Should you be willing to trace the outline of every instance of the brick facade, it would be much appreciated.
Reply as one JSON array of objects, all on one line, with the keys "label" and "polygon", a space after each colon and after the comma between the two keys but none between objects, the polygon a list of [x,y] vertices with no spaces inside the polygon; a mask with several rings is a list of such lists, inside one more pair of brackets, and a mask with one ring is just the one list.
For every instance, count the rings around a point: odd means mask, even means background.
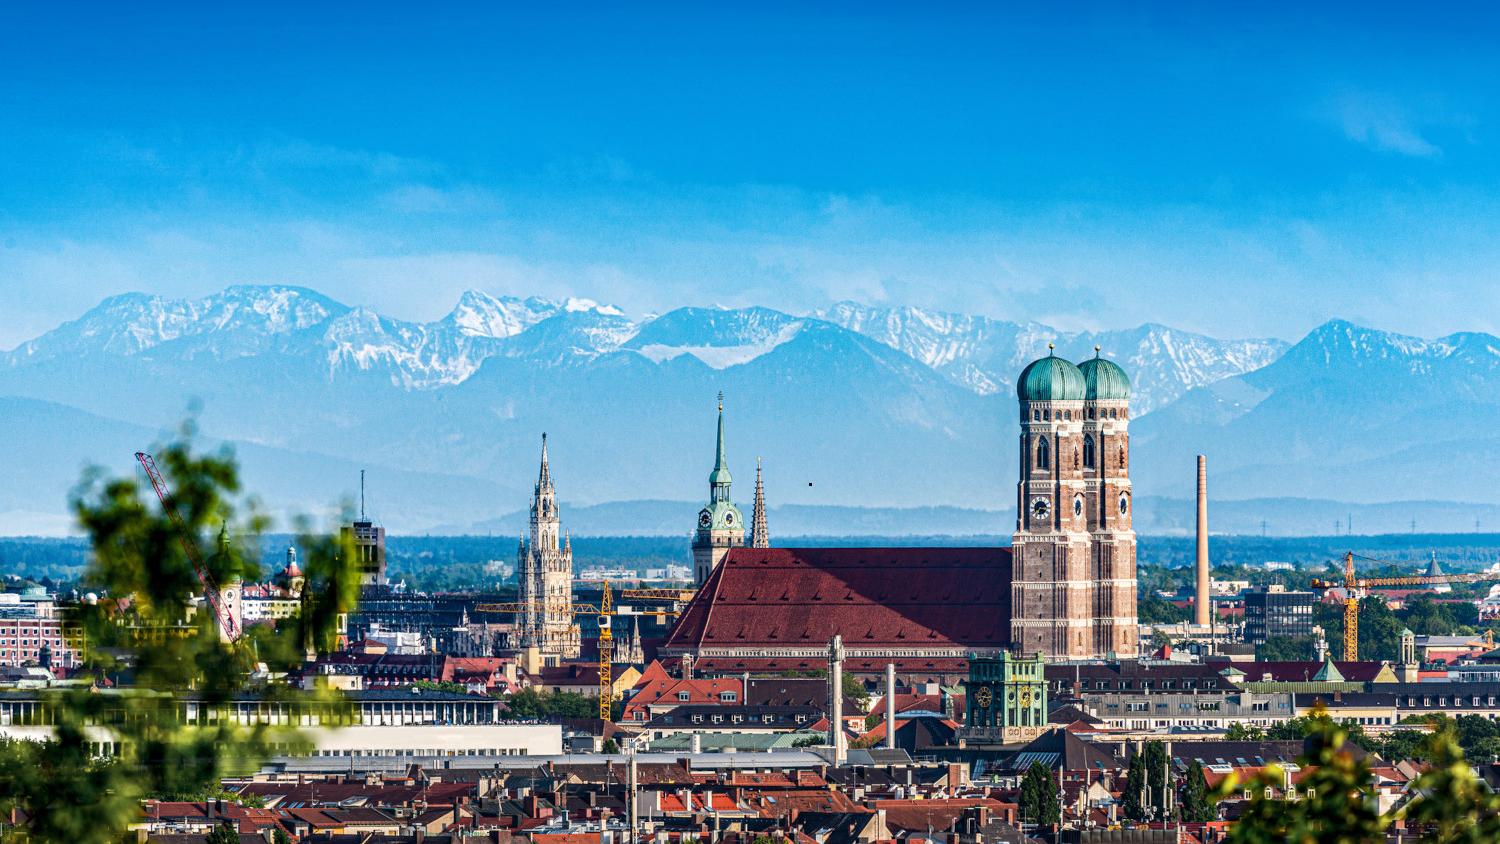
[{"label": "brick facade", "polygon": [[1012,645],[1022,653],[1041,653],[1052,659],[1092,659],[1114,654],[1133,656],[1137,651],[1135,535],[1132,528],[1133,502],[1129,477],[1128,400],[1073,399],[1020,400],[1019,404],[1021,429],[1016,531],[1013,538]]}]

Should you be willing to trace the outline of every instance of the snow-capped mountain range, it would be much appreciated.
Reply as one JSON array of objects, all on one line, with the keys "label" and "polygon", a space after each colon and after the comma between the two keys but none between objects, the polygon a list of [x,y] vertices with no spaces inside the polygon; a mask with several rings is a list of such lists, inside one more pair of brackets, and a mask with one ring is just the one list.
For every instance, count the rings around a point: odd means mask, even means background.
[{"label": "snow-capped mountain range", "polygon": [[1193,454],[1210,453],[1215,493],[1226,498],[1315,497],[1347,501],[1500,500],[1478,476],[1499,438],[1485,426],[1500,398],[1500,339],[1473,333],[1426,341],[1330,321],[1293,346],[1276,339],[1219,339],[1158,325],[1083,334],[973,315],[843,302],[813,313],[686,307],[639,319],[605,303],[465,293],[447,315],[430,323],[400,320],[296,286],[239,286],[193,301],[135,294],[111,297],[81,316],[0,356],[0,434],[10,443],[0,473],[28,477],[28,484],[0,486],[0,533],[64,518],[66,493],[85,460],[128,471],[130,453],[171,429],[195,403],[204,436],[238,444],[251,486],[275,509],[315,509],[350,491],[360,466],[371,470],[372,496],[392,530],[482,522],[524,506],[541,431],[552,432],[554,469],[565,501],[691,500],[702,493],[712,444],[714,396],[725,391],[732,466],[745,478],[754,456],[765,457],[768,491],[782,503],[1007,509],[1014,495],[1014,376],[1051,344],[1073,361],[1099,352],[1123,364],[1134,380],[1134,478],[1141,495],[1181,496],[1191,489]]},{"label": "snow-capped mountain range", "polygon": [[[450,313],[435,322],[417,323],[385,317],[368,308],[346,306],[310,289],[286,286],[236,286],[200,299],[173,299],[136,293],[111,297],[86,314],[10,352],[4,359],[12,367],[63,357],[94,354],[232,358],[273,352],[314,357],[326,363],[330,379],[345,370],[388,373],[393,385],[409,389],[432,388],[464,382],[491,356],[524,356],[543,351],[586,359],[625,348],[658,363],[687,354],[716,369],[744,364],[793,339],[814,318],[867,336],[906,354],[980,396],[1009,391],[1015,373],[1053,341],[1062,355],[1082,360],[1097,346],[1129,367],[1137,386],[1139,412],[1148,412],[1190,389],[1265,366],[1287,348],[1283,341],[1262,339],[1222,341],[1157,325],[1099,333],[1067,333],[1042,325],[906,307],[878,308],[847,302],[801,317],[759,307],[734,310],[685,308],[633,322],[618,308],[589,300],[498,297],[475,290],[466,291]],[[505,342],[560,314],[567,322],[538,332],[537,343]],[[562,343],[558,328],[570,336]]]}]

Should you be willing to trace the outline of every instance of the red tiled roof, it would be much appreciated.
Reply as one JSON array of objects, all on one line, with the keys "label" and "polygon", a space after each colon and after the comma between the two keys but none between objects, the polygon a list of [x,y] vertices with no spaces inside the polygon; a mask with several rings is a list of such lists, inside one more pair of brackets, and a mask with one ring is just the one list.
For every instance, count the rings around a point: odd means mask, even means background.
[{"label": "red tiled roof", "polygon": [[[965,675],[968,671],[967,659],[959,657],[900,657],[896,658],[868,657],[847,658],[844,665],[846,673],[883,676],[887,663],[895,662],[901,672],[908,675]],[[737,674],[744,672],[772,673],[801,670],[826,669],[826,659],[810,657],[788,657],[768,658],[734,657],[701,657],[694,661],[694,667],[705,673]]]},{"label": "red tiled roof", "polygon": [[845,793],[826,789],[812,789],[803,791],[777,790],[764,794],[752,793],[747,796],[747,804],[762,817],[785,817],[795,813],[815,812],[836,813],[864,813],[873,811],[857,804]]},{"label": "red tiled roof", "polygon": [[872,807],[885,810],[887,824],[895,830],[924,832],[928,829],[943,831],[950,830],[966,809],[982,806],[990,810],[993,814],[1003,816],[1009,811],[1014,811],[1016,805],[986,798],[947,798],[915,800],[875,800]]},{"label": "red tiled roof", "polygon": [[[1262,662],[1258,661],[1240,666],[1234,666],[1245,673],[1245,682],[1260,682],[1263,676],[1269,674],[1274,682],[1308,682],[1322,667],[1323,663],[1316,661],[1278,661]],[[1347,682],[1372,682],[1383,667],[1383,663],[1362,661],[1358,662],[1342,661],[1335,661],[1334,665]]]},{"label": "red tiled roof", "polygon": [[[735,692],[737,702],[743,685],[741,678],[700,678],[683,680],[669,678],[636,684],[635,692],[623,709],[622,716],[623,720],[645,720],[631,717],[638,712],[644,713],[649,706],[658,705],[670,706],[719,703],[719,693],[727,691]],[[683,692],[689,696],[684,700],[680,696]]]},{"label": "red tiled roof", "polygon": [[[684,813],[688,811],[685,807],[681,797],[674,793],[668,792],[660,794],[659,801],[660,810],[665,813]],[[720,792],[716,792],[711,794],[712,806],[712,811],[722,812],[739,810],[738,806],[730,795]],[[695,792],[690,795],[694,812],[710,811],[707,802],[708,795],[701,792]]]},{"label": "red tiled roof", "polygon": [[902,548],[859,548],[731,549],[681,616],[663,648],[672,651],[735,647],[757,648],[822,646],[836,633],[843,636],[846,647],[935,648],[973,647],[1002,648],[1009,644],[1011,551],[1007,548],[906,547]]}]

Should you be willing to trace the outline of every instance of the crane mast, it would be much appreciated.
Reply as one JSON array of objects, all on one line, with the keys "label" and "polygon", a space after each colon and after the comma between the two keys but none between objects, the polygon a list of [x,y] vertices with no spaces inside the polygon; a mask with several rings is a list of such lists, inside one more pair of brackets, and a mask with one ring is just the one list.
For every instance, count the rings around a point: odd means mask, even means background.
[{"label": "crane mast", "polygon": [[613,702],[612,663],[613,640],[611,623],[612,619],[612,603],[610,586],[608,580],[604,581],[600,605],[598,650],[599,700],[599,716],[602,721],[609,721]]},{"label": "crane mast", "polygon": [[231,643],[239,637],[240,631],[231,615],[225,611],[222,605],[218,585],[201,561],[194,543],[191,538],[186,524],[177,510],[171,498],[171,493],[152,456],[145,452],[136,452],[135,457],[147,474],[164,511],[177,529],[179,541],[204,591],[205,599],[211,607],[223,636]]},{"label": "crane mast", "polygon": [[[613,701],[612,661],[613,651],[612,618],[616,611],[609,582],[604,581],[600,604],[571,603],[571,610],[576,615],[598,615],[598,670],[599,711],[601,720],[609,720]],[[481,603],[474,606],[474,612],[524,614],[535,613],[544,602],[528,601],[497,603]],[[675,613],[667,610],[635,610],[622,606],[621,611],[634,615],[668,616],[675,617]]]}]

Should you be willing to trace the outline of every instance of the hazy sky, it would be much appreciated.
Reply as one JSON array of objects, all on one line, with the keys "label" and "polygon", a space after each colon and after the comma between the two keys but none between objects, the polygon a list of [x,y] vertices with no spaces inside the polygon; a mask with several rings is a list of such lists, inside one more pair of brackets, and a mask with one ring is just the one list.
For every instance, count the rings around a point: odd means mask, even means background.
[{"label": "hazy sky", "polygon": [[[524,4],[529,10],[443,11],[444,4],[255,4],[55,9],[58,4],[8,5],[0,22],[0,342],[5,349],[126,289],[195,296],[241,282],[294,282],[407,319],[440,318],[465,287],[512,294],[579,295],[616,303],[635,315],[684,304],[764,305],[805,310],[844,298],[961,310],[1080,328],[1161,322],[1220,335],[1294,337],[1331,315],[1428,336],[1464,329],[1500,331],[1500,57],[1496,5],[1351,4],[1348,8],[1217,4],[1051,8],[918,4],[726,9],[704,2],[646,13],[632,5]],[[535,18],[530,6],[566,9]]]}]

